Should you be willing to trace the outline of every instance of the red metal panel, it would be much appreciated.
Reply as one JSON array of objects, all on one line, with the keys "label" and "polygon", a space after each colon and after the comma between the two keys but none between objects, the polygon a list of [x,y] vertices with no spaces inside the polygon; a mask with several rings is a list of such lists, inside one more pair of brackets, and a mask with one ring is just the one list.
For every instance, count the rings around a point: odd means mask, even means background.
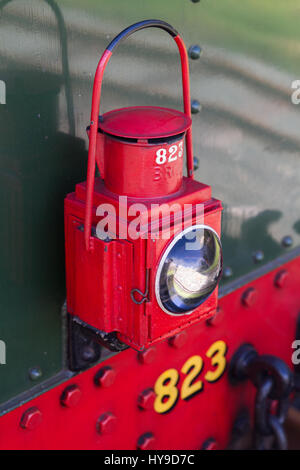
[{"label": "red metal panel", "polygon": [[[127,350],[77,376],[0,418],[0,448],[8,449],[136,449],[139,437],[148,432],[153,434],[151,446],[157,449],[200,449],[207,439],[214,438],[219,449],[227,446],[235,416],[244,406],[252,410],[254,389],[249,382],[233,387],[228,380],[227,370],[218,381],[212,383],[204,379],[208,370],[214,370],[206,353],[211,344],[219,340],[225,341],[228,347],[226,357],[228,361],[236,349],[245,342],[252,343],[260,353],[267,353],[279,356],[291,366],[292,343],[294,339],[300,302],[299,282],[300,278],[300,257],[238,289],[220,300],[221,311],[214,321],[200,323],[187,329],[186,341],[166,341],[143,353]],[[180,370],[187,359],[198,354],[204,359],[204,367],[199,377],[204,383],[202,391],[187,400],[180,399],[167,414],[159,414],[153,410],[153,400],[146,390],[153,388],[159,375],[170,367],[179,371],[180,379],[177,387],[181,390],[185,374]],[[94,378],[99,369],[109,365],[115,373],[110,380],[103,380],[100,386],[95,385]],[[250,302],[241,301],[250,287],[256,290]],[[288,273],[284,282],[278,284],[278,275],[284,268]],[[138,406],[146,402],[149,395],[149,406]]]}]

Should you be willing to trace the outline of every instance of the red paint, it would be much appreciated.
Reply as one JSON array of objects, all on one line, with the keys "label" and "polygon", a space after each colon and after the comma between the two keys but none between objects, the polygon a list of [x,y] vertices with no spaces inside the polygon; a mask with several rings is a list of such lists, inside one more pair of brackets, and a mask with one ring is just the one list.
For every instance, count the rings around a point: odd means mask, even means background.
[{"label": "red paint", "polygon": [[216,310],[216,313],[210,318],[206,320],[208,326],[216,326],[220,325],[223,321],[224,317],[224,312],[223,310],[219,305]]},{"label": "red paint", "polygon": [[78,405],[79,402],[81,398],[82,393],[80,389],[77,385],[71,385],[64,390],[61,397],[61,404],[66,407],[71,408],[77,405]]},{"label": "red paint", "polygon": [[[278,289],[274,284],[274,277],[277,271],[273,271],[250,283],[249,287],[254,287],[260,295],[253,307],[245,308],[240,301],[246,285],[220,299],[219,303],[224,313],[222,322],[213,328],[204,321],[187,328],[188,340],[182,349],[170,348],[168,340],[156,345],[156,359],[148,366],[137,360],[138,354],[132,348],[115,355],[101,364],[81,373],[49,391],[18,407],[0,418],[0,449],[136,449],[140,436],[150,432],[155,436],[153,448],[172,450],[190,449],[199,450],[207,439],[213,437],[221,450],[227,447],[231,437],[231,431],[237,415],[247,407],[253,420],[255,390],[248,380],[233,388],[228,381],[227,372],[215,383],[205,383],[202,391],[187,401],[180,399],[169,413],[159,415],[152,408],[146,412],[137,406],[139,394],[144,390],[153,387],[160,374],[170,368],[175,368],[180,372],[183,363],[194,354],[205,358],[204,369],[199,379],[211,368],[205,354],[212,343],[221,339],[228,344],[227,361],[243,343],[252,343],[260,354],[273,354],[283,359],[292,369],[291,358],[292,350],[291,345],[295,338],[300,301],[300,257],[281,266],[289,272],[289,281],[284,289]],[[75,408],[61,407],[60,400],[63,389],[74,384],[78,385],[82,392],[81,400]],[[38,427],[28,432],[19,425],[25,411],[33,407],[39,410],[43,417]],[[94,378],[99,369],[108,366],[117,371],[114,384],[107,388],[95,385]],[[110,434],[99,434],[97,430],[98,418],[108,412],[116,416],[116,427]],[[184,379],[184,375],[180,373],[179,387]]]},{"label": "red paint", "polygon": [[[173,336],[192,324],[213,315],[217,304],[217,288],[206,301],[190,315],[171,316],[162,311],[155,296],[155,278],[160,259],[170,241],[162,236],[167,229],[162,223],[161,213],[152,211],[152,218],[159,228],[160,237],[153,242],[151,238],[146,239],[141,237],[136,240],[113,239],[107,242],[91,236],[93,251],[85,250],[84,234],[81,229],[84,217],[86,185],[82,183],[76,186],[76,192],[68,195],[65,201],[66,270],[67,276],[67,303],[68,311],[93,327],[106,332],[117,331],[122,341],[138,350],[142,350],[166,338]],[[176,204],[183,208],[184,204],[194,205],[203,203],[203,223],[211,227],[220,235],[221,211],[220,201],[211,198],[211,187],[184,177],[182,188],[176,194],[164,198],[163,203]],[[108,203],[115,207],[116,215],[122,215],[123,207],[119,207],[117,197],[107,190],[102,180],[97,178],[94,195],[93,224],[97,225],[96,208],[102,203]],[[145,293],[146,279],[146,268],[149,272],[149,286],[148,301],[138,306],[133,302],[130,293],[135,288]],[[161,205],[161,199],[142,199],[145,209],[142,215],[148,222],[142,230],[149,231],[151,204],[155,202]],[[116,231],[126,233],[131,219],[117,218]],[[176,224],[176,219],[171,215],[171,232],[182,231]],[[135,202],[139,202],[139,198],[128,198],[127,203],[128,207]],[[189,225],[195,224],[195,215],[191,211]]]},{"label": "red paint", "polygon": [[151,388],[149,389],[147,389],[142,392],[141,393],[138,398],[138,406],[143,410],[149,410],[153,409],[153,406],[155,398],[155,393],[153,389]]},{"label": "red paint", "polygon": [[257,299],[258,294],[255,288],[251,287],[250,287],[243,292],[242,297],[242,304],[247,307],[252,307],[255,303]]},{"label": "red paint", "polygon": [[145,434],[141,436],[138,440],[137,447],[138,450],[154,450],[155,448],[155,438],[152,433],[145,433]]},{"label": "red paint", "polygon": [[188,339],[188,335],[187,335],[186,331],[183,331],[170,338],[169,341],[170,346],[171,346],[178,349],[182,348],[186,343]]},{"label": "red paint", "polygon": [[289,278],[289,274],[288,271],[284,270],[280,270],[275,276],[274,282],[277,288],[283,288],[286,284],[287,283]]},{"label": "red paint", "polygon": [[23,429],[26,429],[30,431],[34,430],[41,424],[42,420],[42,414],[40,410],[39,409],[35,407],[31,407],[25,411],[21,418],[20,425]]},{"label": "red paint", "polygon": [[143,364],[152,364],[155,359],[157,355],[156,350],[156,348],[152,347],[138,354],[138,360]]},{"label": "red paint", "polygon": [[117,418],[111,413],[105,413],[100,416],[100,417],[97,423],[97,431],[101,434],[107,434],[111,433],[116,429],[117,423]]},{"label": "red paint", "polygon": [[107,367],[102,367],[97,373],[95,376],[95,384],[99,386],[107,388],[108,387],[112,386],[115,380],[116,376],[116,372],[111,367],[105,366]]},{"label": "red paint", "polygon": [[191,118],[187,115],[174,109],[152,106],[139,106],[137,107],[128,107],[110,111],[102,115],[98,125],[100,130],[105,134],[109,134],[117,137],[121,137],[127,139],[139,139],[168,138],[186,132],[191,125]]}]

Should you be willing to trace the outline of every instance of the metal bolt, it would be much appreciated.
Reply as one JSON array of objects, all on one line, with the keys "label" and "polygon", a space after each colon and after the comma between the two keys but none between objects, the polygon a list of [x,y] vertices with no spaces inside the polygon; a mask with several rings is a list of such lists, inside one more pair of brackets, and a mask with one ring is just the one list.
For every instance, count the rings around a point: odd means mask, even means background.
[{"label": "metal bolt", "polygon": [[202,51],[201,47],[198,45],[193,45],[189,47],[188,53],[190,58],[194,60],[199,59],[200,55],[201,55]]},{"label": "metal bolt", "polygon": [[140,450],[154,450],[154,446],[155,440],[154,435],[150,432],[148,432],[139,437],[137,445],[137,449]]},{"label": "metal bolt", "polygon": [[217,450],[217,443],[215,439],[213,438],[208,438],[203,444],[201,449],[204,450]]},{"label": "metal bolt", "polygon": [[192,114],[196,114],[200,111],[202,107],[198,100],[192,100],[191,105],[191,110]]},{"label": "metal bolt", "polygon": [[248,307],[252,307],[256,301],[257,299],[257,292],[255,288],[251,287],[244,291],[244,292],[242,296],[242,302],[244,306]]},{"label": "metal bolt", "polygon": [[282,241],[282,245],[285,247],[291,247],[293,244],[293,238],[291,236],[287,235],[288,236],[283,237]]},{"label": "metal bolt", "polygon": [[89,346],[88,345],[83,348],[82,353],[81,355],[83,360],[88,362],[92,362],[96,357],[96,352],[94,348],[95,347]]},{"label": "metal bolt", "polygon": [[32,408],[27,409],[24,413],[21,418],[20,425],[23,429],[32,430],[36,429],[41,423],[42,421],[42,415],[41,411],[37,408],[36,407],[32,407]]},{"label": "metal bolt", "polygon": [[187,340],[188,336],[186,332],[184,331],[181,332],[173,336],[168,340],[168,344],[173,347],[177,349],[179,349],[183,347]]},{"label": "metal bolt", "polygon": [[96,374],[94,379],[94,383],[98,386],[105,387],[105,388],[109,387],[113,384],[115,380],[116,374],[115,370],[108,366],[104,367],[102,367]]},{"label": "metal bolt", "polygon": [[79,403],[82,393],[80,389],[77,385],[73,384],[73,385],[68,386],[63,392],[60,399],[61,405],[65,406],[66,407],[71,408],[75,406]]},{"label": "metal bolt", "polygon": [[206,320],[206,324],[209,326],[217,326],[221,324],[223,320],[224,316],[224,312],[222,308],[219,306],[218,306],[214,315],[210,318]]},{"label": "metal bolt", "polygon": [[138,397],[138,406],[143,410],[149,410],[153,408],[154,401],[156,396],[154,390],[151,388],[149,388],[140,393],[140,394]]},{"label": "metal bolt", "polygon": [[196,171],[199,167],[199,158],[194,156],[193,158],[193,162],[194,170]]},{"label": "metal bolt", "polygon": [[279,288],[283,288],[287,281],[289,277],[289,275],[288,271],[284,270],[280,270],[275,276],[274,282],[275,286]]},{"label": "metal bolt", "polygon": [[117,420],[115,416],[111,413],[108,412],[101,415],[97,422],[97,431],[102,434],[107,434],[113,432],[116,426],[116,422]]},{"label": "metal bolt", "polygon": [[257,263],[261,262],[264,258],[264,254],[263,251],[259,250],[256,251],[252,253],[254,254],[252,254],[254,262]]},{"label": "metal bolt", "polygon": [[152,364],[156,357],[156,350],[154,347],[150,347],[150,348],[142,352],[139,352],[138,355],[138,360],[143,364]]},{"label": "metal bolt", "polygon": [[233,272],[231,267],[228,266],[224,268],[223,271],[222,276],[225,278],[230,278],[232,276]]},{"label": "metal bolt", "polygon": [[37,367],[33,367],[30,369],[29,370],[29,378],[33,381],[35,381],[41,378],[42,376],[42,371],[40,367],[38,365]]}]

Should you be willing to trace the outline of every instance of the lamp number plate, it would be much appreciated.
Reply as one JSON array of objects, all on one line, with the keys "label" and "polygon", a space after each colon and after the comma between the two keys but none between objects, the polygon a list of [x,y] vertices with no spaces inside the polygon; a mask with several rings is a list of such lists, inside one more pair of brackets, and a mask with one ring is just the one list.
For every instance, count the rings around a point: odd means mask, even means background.
[{"label": "lamp number plate", "polygon": [[155,161],[157,165],[161,165],[175,161],[183,156],[183,141],[181,141],[177,144],[173,144],[168,148],[161,148],[156,151],[156,159]]},{"label": "lamp number plate", "polygon": [[179,400],[187,400],[193,397],[200,392],[204,390],[204,382],[213,383],[220,379],[224,373],[226,368],[226,360],[227,346],[224,341],[218,340],[209,347],[205,354],[206,359],[209,364],[202,380],[200,376],[204,368],[204,361],[202,357],[198,355],[192,356],[185,361],[180,371],[183,376],[182,382],[179,371],[174,368],[167,369],[159,376],[155,383],[154,389],[156,396],[154,403],[154,410],[158,413],[162,414],[171,411]]}]

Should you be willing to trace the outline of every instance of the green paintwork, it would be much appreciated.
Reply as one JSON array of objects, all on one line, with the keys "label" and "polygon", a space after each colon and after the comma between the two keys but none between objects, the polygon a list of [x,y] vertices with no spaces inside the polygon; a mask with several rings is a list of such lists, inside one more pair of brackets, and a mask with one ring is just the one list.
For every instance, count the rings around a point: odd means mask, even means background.
[{"label": "green paintwork", "polygon": [[[204,49],[201,58],[190,62],[192,98],[202,103],[202,110],[193,117],[194,152],[201,159],[196,178],[212,185],[214,195],[224,202],[222,238],[225,264],[233,269],[232,280],[257,268],[251,256],[254,250],[262,250],[265,256],[262,264],[276,258],[287,249],[281,246],[282,236],[293,235],[294,247],[300,243],[300,165],[299,150],[300,108],[291,103],[291,82],[300,77],[300,58],[299,1],[295,0],[278,1],[270,0],[202,0],[196,4],[188,0],[153,0],[146,2],[135,0],[62,0],[58,1],[26,0],[0,1],[0,8],[5,4],[0,16],[0,149],[1,213],[0,300],[1,313],[0,338],[7,344],[7,365],[0,365],[0,399],[1,403],[62,371],[64,359],[62,309],[65,297],[64,286],[63,201],[65,194],[73,189],[76,182],[85,179],[87,141],[85,128],[89,120],[93,76],[98,59],[109,40],[127,25],[144,18],[161,18],[173,24],[181,33],[187,45],[198,44]],[[176,47],[165,33],[154,30],[137,33],[117,50],[105,74],[104,93],[102,111],[133,104],[155,104],[173,107],[181,107],[180,77]],[[35,383],[30,380],[28,370],[38,365],[44,374]]]}]

